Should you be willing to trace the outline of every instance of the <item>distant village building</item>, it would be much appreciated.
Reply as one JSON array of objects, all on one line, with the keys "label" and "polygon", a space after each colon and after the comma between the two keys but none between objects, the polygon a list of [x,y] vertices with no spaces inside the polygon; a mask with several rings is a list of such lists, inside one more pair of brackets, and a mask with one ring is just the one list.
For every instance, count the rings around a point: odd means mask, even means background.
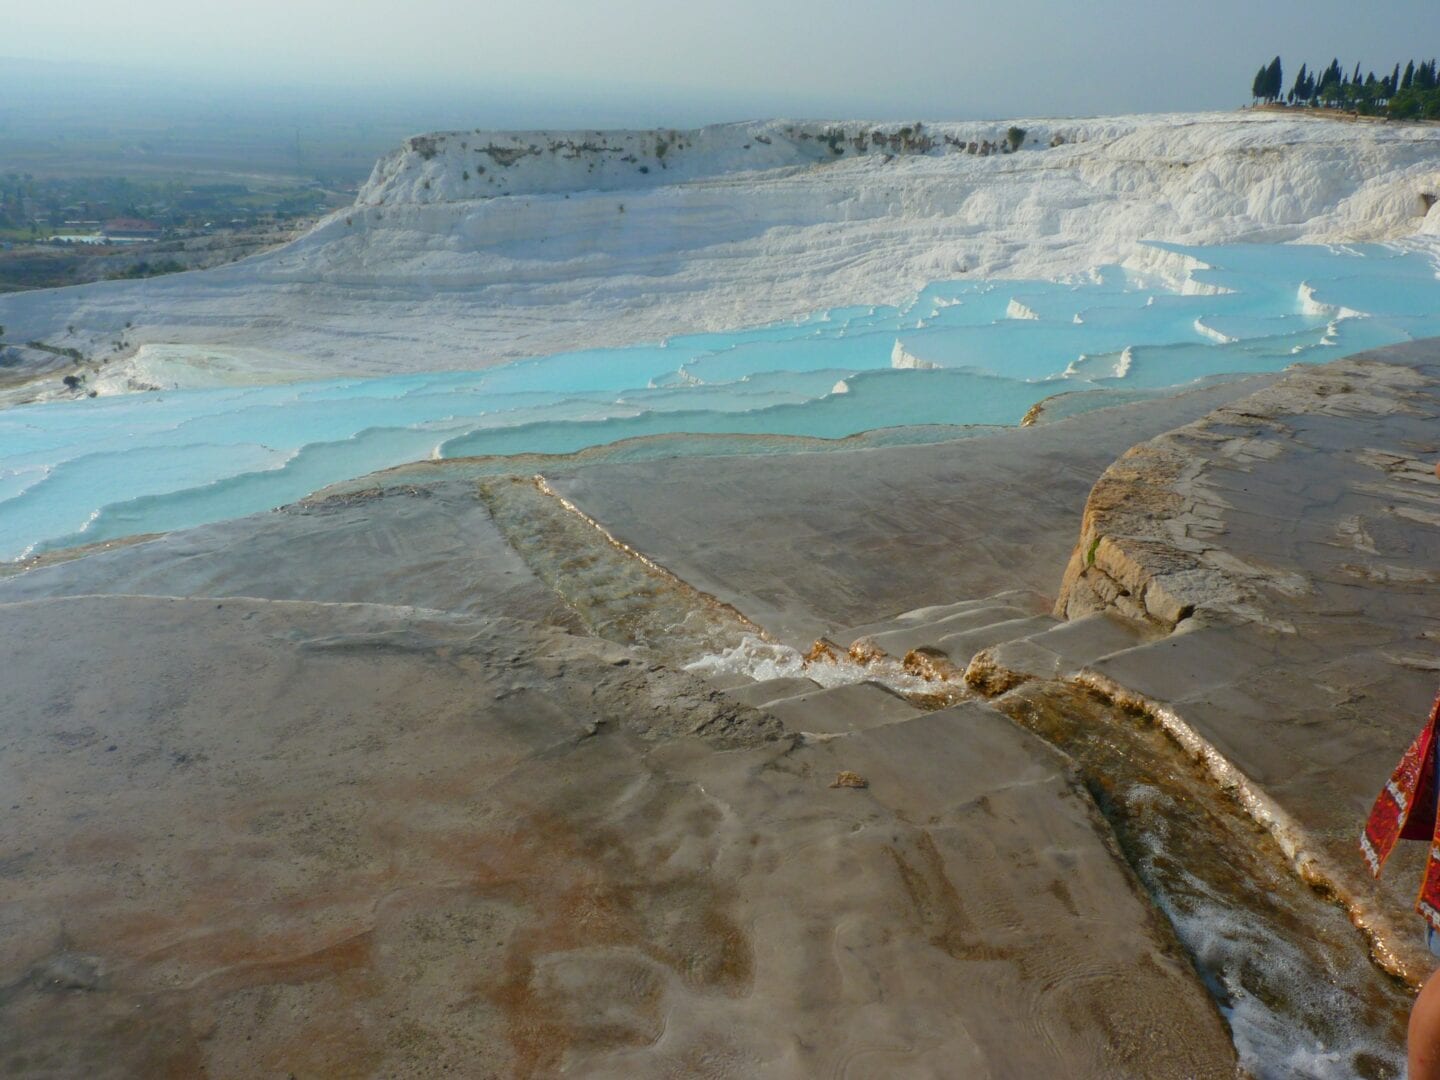
[{"label": "distant village building", "polygon": [[160,237],[163,227],[156,222],[134,218],[116,218],[106,222],[103,227],[105,237],[112,240],[154,240]]}]

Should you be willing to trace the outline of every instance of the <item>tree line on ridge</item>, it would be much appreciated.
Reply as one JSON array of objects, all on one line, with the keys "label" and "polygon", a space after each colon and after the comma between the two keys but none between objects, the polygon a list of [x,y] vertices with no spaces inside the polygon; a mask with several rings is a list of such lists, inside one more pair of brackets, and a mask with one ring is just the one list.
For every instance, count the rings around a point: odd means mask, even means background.
[{"label": "tree line on ridge", "polygon": [[1379,77],[1372,71],[1364,75],[1358,63],[1351,73],[1336,58],[1322,70],[1303,63],[1290,88],[1286,91],[1281,58],[1277,56],[1258,70],[1252,82],[1252,100],[1270,103],[1282,102],[1295,107],[1321,107],[1345,109],[1364,115],[1384,116],[1391,119],[1440,119],[1440,77],[1436,60],[1407,62],[1403,70],[1397,62],[1392,71]]}]

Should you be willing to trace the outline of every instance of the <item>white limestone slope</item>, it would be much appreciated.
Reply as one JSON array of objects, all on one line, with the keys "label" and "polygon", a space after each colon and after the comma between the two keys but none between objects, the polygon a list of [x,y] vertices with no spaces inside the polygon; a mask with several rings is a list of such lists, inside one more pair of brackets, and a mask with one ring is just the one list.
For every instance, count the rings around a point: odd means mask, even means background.
[{"label": "white limestone slope", "polygon": [[0,297],[0,319],[9,340],[39,340],[104,356],[141,355],[137,369],[112,363],[106,389],[143,384],[162,366],[167,385],[185,384],[184,350],[166,349],[164,365],[148,363],[146,345],[193,346],[197,357],[255,349],[272,377],[481,367],[525,355],[664,338],[678,332],[758,324],[832,306],[899,301],[928,281],[970,276],[1051,278],[1114,262],[1173,276],[1185,269],[1176,257],[1138,247],[1138,241],[1375,241],[1410,237],[1435,246],[1440,220],[1425,197],[1440,192],[1440,128],[1367,125],[1244,112],[1016,122],[1029,133],[1019,153],[971,153],[971,144],[1000,143],[1010,122],[918,125],[766,122],[715,126],[689,132],[453,133],[416,137],[380,161],[354,204],[283,248],[214,270]]}]

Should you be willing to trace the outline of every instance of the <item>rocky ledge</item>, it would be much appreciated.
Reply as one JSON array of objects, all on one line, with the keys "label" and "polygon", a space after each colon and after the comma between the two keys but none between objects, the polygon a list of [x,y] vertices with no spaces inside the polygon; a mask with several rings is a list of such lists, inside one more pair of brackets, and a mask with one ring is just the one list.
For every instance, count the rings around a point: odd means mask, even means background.
[{"label": "rocky ledge", "polygon": [[[1301,554],[1291,545],[1284,551],[1237,552],[1232,524],[1261,517],[1279,518],[1281,534],[1298,530],[1307,540],[1348,552],[1343,571],[1358,581],[1388,585],[1434,584],[1431,572],[1391,565],[1376,541],[1376,530],[1409,554],[1414,548],[1395,533],[1440,524],[1433,467],[1437,372],[1432,350],[1420,346],[1308,368],[1180,428],[1133,447],[1105,472],[1092,490],[1056,606],[1056,614],[1070,619],[1106,609],[1171,631],[1187,619],[1272,622],[1281,630],[1293,629],[1266,600],[1267,595],[1299,600],[1312,592]],[[1335,457],[1368,473],[1356,492],[1365,504],[1336,503],[1353,468],[1336,469]]]}]

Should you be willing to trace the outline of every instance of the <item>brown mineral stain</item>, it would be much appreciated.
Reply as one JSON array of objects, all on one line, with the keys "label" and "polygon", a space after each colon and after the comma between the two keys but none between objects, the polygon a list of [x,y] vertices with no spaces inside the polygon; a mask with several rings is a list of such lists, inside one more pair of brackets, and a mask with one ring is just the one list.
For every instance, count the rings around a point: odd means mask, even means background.
[{"label": "brown mineral stain", "polygon": [[929,682],[939,681],[959,683],[963,678],[964,672],[963,668],[958,667],[944,654],[932,649],[918,648],[907,653],[902,662],[902,667],[905,672]]},{"label": "brown mineral stain", "polygon": [[[233,967],[217,973],[212,982],[226,988],[262,984],[297,984],[332,979],[341,973],[368,968],[374,935],[367,929],[309,952],[289,953],[272,945],[264,950],[269,955],[238,963]],[[256,945],[251,944],[252,953],[257,950]]]},{"label": "brown mineral stain", "polygon": [[[509,938],[500,982],[487,990],[488,999],[502,1012],[518,1078],[554,1073],[577,1038],[560,1002],[536,984],[536,969],[545,956],[575,950],[630,949],[672,969],[694,985],[732,995],[745,992],[754,974],[750,941],[724,909],[730,893],[719,883],[694,873],[668,874],[663,860],[652,855],[647,866],[616,831],[596,826],[580,827],[554,814],[536,812],[508,832],[473,838],[466,846],[478,863],[472,887],[479,893],[502,892],[529,913],[529,922]],[[633,1029],[587,1029],[584,1041],[589,1049],[634,1043]],[[658,1030],[661,995],[659,988],[632,1004],[651,1015]]]},{"label": "brown mineral stain", "polygon": [[850,645],[848,652],[849,659],[862,666],[867,666],[885,658],[887,654],[867,638],[861,638]]},{"label": "brown mineral stain", "polygon": [[82,863],[93,860],[114,863],[125,861],[134,861],[143,850],[144,841],[133,834],[114,830],[98,830],[72,836],[65,843],[62,849],[66,861]]},{"label": "brown mineral stain", "polygon": [[895,846],[886,846],[901,879],[904,890],[932,945],[958,960],[991,960],[1008,958],[1010,951],[985,944],[965,909],[958,892],[944,870],[943,859],[929,831],[921,831],[914,846],[917,858],[914,864]]},{"label": "brown mineral stain", "polygon": [[[568,1056],[649,1043],[664,1029],[665,967],[696,991],[735,997],[747,993],[755,972],[750,938],[729,913],[734,891],[705,871],[674,866],[674,842],[636,849],[624,826],[530,808],[497,829],[379,827],[393,856],[388,865],[305,877],[280,890],[263,891],[232,872],[232,854],[197,852],[188,864],[197,872],[190,892],[168,908],[142,909],[137,901],[115,912],[116,888],[106,883],[105,924],[75,926],[86,947],[102,945],[125,981],[186,987],[145,995],[146,1030],[201,1030],[185,1054],[147,1057],[147,1075],[205,1076],[207,1066],[227,1068],[256,1023],[256,1068],[280,1075],[365,1075],[384,1068],[388,1043],[410,1023],[419,1048],[450,1037],[403,1013],[404,986],[392,983],[377,960],[380,905],[430,884],[503,903],[521,922],[507,924],[490,943],[497,961],[479,964],[453,1000],[493,1014],[502,1069],[518,1078],[550,1075],[563,1068]],[[595,966],[600,986],[615,978],[624,989],[618,1012],[598,1017],[573,985],[552,977],[550,959],[567,953]],[[281,988],[313,987],[302,1000],[317,1002],[289,1024],[246,1018],[225,1003]],[[666,816],[690,840],[715,835],[714,811],[690,808],[662,787],[640,813]]]},{"label": "brown mineral stain", "polygon": [[1055,878],[1047,886],[1047,891],[1059,901],[1064,908],[1072,917],[1080,918],[1080,912],[1069,889],[1063,880]]},{"label": "brown mineral stain", "polygon": [[825,662],[834,663],[838,661],[843,652],[835,643],[824,638],[818,638],[804,657],[807,663]]}]

